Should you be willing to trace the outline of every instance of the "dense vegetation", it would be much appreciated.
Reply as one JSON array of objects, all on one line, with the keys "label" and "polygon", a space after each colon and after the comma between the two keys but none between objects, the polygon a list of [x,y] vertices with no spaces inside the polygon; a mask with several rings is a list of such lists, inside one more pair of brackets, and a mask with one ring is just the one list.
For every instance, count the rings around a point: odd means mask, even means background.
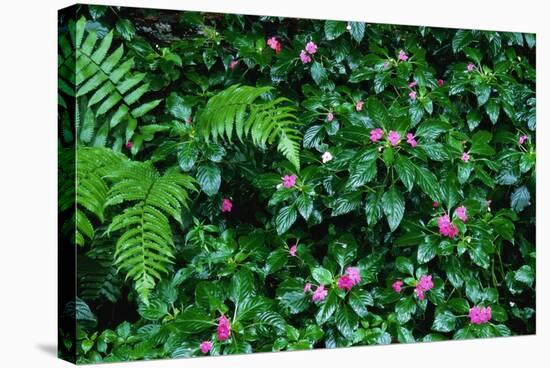
[{"label": "dense vegetation", "polygon": [[[80,5],[77,19],[60,18],[59,59],[60,173],[61,177],[60,210],[65,221],[63,233],[77,249],[77,299],[65,307],[65,318],[77,318],[76,336],[63,329],[65,355],[74,348],[80,363],[195,356],[517,335],[535,333],[535,36],[530,34],[396,26],[348,22],[148,10]],[[76,145],[76,174],[70,168]]]}]

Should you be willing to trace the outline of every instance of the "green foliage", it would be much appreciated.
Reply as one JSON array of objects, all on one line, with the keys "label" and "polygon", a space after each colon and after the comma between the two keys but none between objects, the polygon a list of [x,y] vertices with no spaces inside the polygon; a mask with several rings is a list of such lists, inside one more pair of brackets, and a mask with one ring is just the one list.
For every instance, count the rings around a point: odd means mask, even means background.
[{"label": "green foliage", "polygon": [[[77,244],[77,299],[66,306],[65,318],[76,318],[77,340],[65,338],[65,351],[76,346],[78,363],[201,356],[200,342],[212,341],[212,355],[535,334],[536,246],[536,155],[535,36],[521,33],[442,29],[345,22],[213,14],[80,5],[78,20],[61,25],[59,37],[59,211],[64,224],[61,235]],[[468,315],[473,306],[492,308],[491,320],[474,325]],[[228,340],[217,339],[217,326],[223,314],[232,328]],[[299,56],[311,40],[318,47],[305,64]],[[274,36],[282,46],[279,53],[266,42]]]}]

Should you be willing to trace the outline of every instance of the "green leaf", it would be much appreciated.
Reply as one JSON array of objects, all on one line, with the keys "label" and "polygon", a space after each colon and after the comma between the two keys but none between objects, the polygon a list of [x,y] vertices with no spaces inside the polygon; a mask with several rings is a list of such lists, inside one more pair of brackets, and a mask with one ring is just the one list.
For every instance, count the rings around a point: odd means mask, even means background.
[{"label": "green leaf", "polygon": [[364,318],[367,316],[368,312],[366,306],[374,306],[374,299],[367,291],[354,288],[349,294],[348,302],[350,306],[359,317]]},{"label": "green leaf", "polygon": [[514,190],[511,196],[511,208],[518,213],[522,211],[531,204],[530,201],[530,195],[529,191],[526,186],[520,186]]},{"label": "green leaf", "polygon": [[319,326],[327,322],[337,309],[337,303],[338,299],[336,293],[332,290],[330,290],[325,300],[322,302],[320,307],[315,316],[316,321]]},{"label": "green leaf", "polygon": [[448,311],[442,311],[444,312],[438,311],[440,312],[436,312],[434,321],[432,325],[432,330],[440,332],[449,332],[454,330],[456,326],[456,322],[457,318],[452,312]]},{"label": "green leaf", "polygon": [[301,216],[307,221],[309,218],[313,210],[313,199],[308,195],[304,193],[302,193],[296,200],[295,204]]},{"label": "green leaf", "polygon": [[166,108],[167,112],[175,118],[183,121],[187,121],[191,114],[191,107],[185,102],[183,98],[174,92],[172,92],[166,100]]},{"label": "green leaf", "polygon": [[409,191],[411,191],[414,184],[415,178],[415,173],[414,164],[405,156],[400,154],[396,154],[395,169],[400,179],[407,189]]},{"label": "green leaf", "polygon": [[286,265],[289,256],[288,251],[280,249],[274,251],[270,253],[266,260],[265,269],[266,274],[270,274],[275,272],[279,270]]},{"label": "green leaf", "polygon": [[522,265],[515,273],[515,277],[514,277],[516,281],[523,283],[530,287],[531,287],[534,281],[535,277],[535,273],[531,267],[532,266],[526,265]]},{"label": "green leaf", "polygon": [[481,121],[481,115],[478,110],[473,109],[468,112],[467,117],[467,123],[470,130],[471,131],[475,130],[479,125]]},{"label": "green leaf", "polygon": [[410,320],[413,313],[415,313],[417,306],[415,301],[412,296],[408,296],[401,299],[395,306],[395,312],[397,313],[397,317],[400,323],[404,324]]},{"label": "green leaf", "polygon": [[216,324],[209,316],[195,309],[191,309],[183,312],[176,319],[176,324],[179,330],[186,334],[195,334],[210,329],[215,328]]},{"label": "green leaf", "polygon": [[379,100],[372,96],[368,98],[367,105],[367,109],[369,117],[378,125],[384,126],[388,119],[388,115],[384,106]]},{"label": "green leaf", "polygon": [[281,208],[275,220],[276,230],[279,235],[283,234],[289,230],[292,225],[293,225],[297,218],[297,212],[296,207],[292,205]]},{"label": "green leaf", "polygon": [[358,320],[357,316],[352,309],[346,305],[342,305],[337,311],[335,316],[336,322],[336,326],[340,332],[344,337],[350,338],[358,327]]},{"label": "green leaf", "polygon": [[419,245],[417,255],[417,259],[420,264],[426,263],[433,259],[437,254],[438,244],[434,240],[428,237]]},{"label": "green leaf", "polygon": [[500,109],[500,105],[497,100],[493,98],[489,100],[485,107],[487,113],[493,125],[497,123],[499,115]]},{"label": "green leaf", "polygon": [[395,264],[398,271],[402,273],[411,275],[412,277],[414,274],[414,266],[410,259],[407,258],[402,256],[398,256],[396,259]]},{"label": "green leaf", "polygon": [[315,268],[312,271],[312,276],[315,281],[322,285],[329,285],[332,283],[333,277],[330,271],[320,266]]},{"label": "green leaf", "polygon": [[438,185],[439,180],[436,177],[432,172],[425,168],[420,166],[415,166],[416,172],[416,181],[424,193],[425,193],[434,201],[441,202],[441,193],[440,189]]},{"label": "green leaf", "polygon": [[374,193],[370,192],[367,196],[365,203],[365,213],[367,220],[368,225],[371,226],[375,224],[382,218],[383,212],[382,203],[382,199],[379,193]]},{"label": "green leaf", "polygon": [[318,85],[322,84],[327,78],[326,70],[325,69],[319,62],[315,61],[314,61],[311,66],[310,71],[312,78],[315,82]]},{"label": "green leaf", "polygon": [[420,124],[417,129],[415,135],[419,137],[425,138],[431,140],[438,138],[440,134],[450,131],[451,127],[449,123],[436,119],[428,119]]},{"label": "green leaf", "polygon": [[447,303],[448,306],[456,312],[460,314],[467,314],[469,311],[470,307],[466,299],[460,298],[451,298]]},{"label": "green leaf", "polygon": [[208,160],[218,163],[221,162],[226,153],[226,150],[221,144],[209,143],[204,150],[205,155]]},{"label": "green leaf", "polygon": [[195,163],[198,159],[199,151],[195,143],[195,142],[190,141],[188,142],[184,142],[181,146],[180,150],[178,152],[177,156],[178,162],[180,166],[183,171],[190,171],[194,167]]},{"label": "green leaf", "polygon": [[237,305],[241,303],[242,301],[255,295],[256,292],[254,284],[254,276],[249,270],[245,269],[241,269],[233,275],[230,282],[228,290],[228,294],[230,299]]},{"label": "green leaf", "polygon": [[209,196],[212,196],[218,193],[221,183],[221,173],[219,167],[215,165],[210,163],[206,163],[199,166],[197,170],[196,178],[203,192]]},{"label": "green leaf", "polygon": [[349,24],[351,27],[350,32],[353,38],[359,43],[360,43],[364,36],[365,30],[365,23],[361,22],[350,22]]},{"label": "green leaf", "polygon": [[458,30],[453,38],[452,43],[452,48],[454,53],[457,53],[461,51],[472,42],[473,38],[472,33],[472,31],[468,30]]},{"label": "green leaf", "polygon": [[389,227],[392,232],[396,230],[402,220],[405,208],[405,203],[403,199],[402,195],[394,185],[382,196],[382,207],[387,219]]},{"label": "green leaf", "polygon": [[471,154],[486,155],[493,155],[495,152],[493,148],[489,144],[492,138],[492,134],[487,131],[478,131],[473,135],[471,139],[472,143],[471,147],[469,151]]},{"label": "green leaf", "polygon": [[333,40],[337,38],[341,35],[346,31],[346,22],[340,21],[326,20],[324,26],[325,36],[327,40]]},{"label": "green leaf", "polygon": [[515,228],[514,223],[506,218],[502,217],[495,217],[491,222],[492,225],[497,233],[507,240],[513,242]]}]

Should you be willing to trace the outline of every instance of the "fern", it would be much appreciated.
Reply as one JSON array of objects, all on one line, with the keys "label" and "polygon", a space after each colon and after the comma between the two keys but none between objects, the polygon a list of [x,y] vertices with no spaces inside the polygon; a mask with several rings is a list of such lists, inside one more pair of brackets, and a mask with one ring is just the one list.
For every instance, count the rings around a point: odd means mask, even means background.
[{"label": "fern", "polygon": [[75,215],[76,229],[76,245],[84,246],[86,237],[90,240],[94,238],[94,229],[87,213],[91,213],[102,222],[104,221],[104,206],[107,199],[108,187],[103,177],[114,170],[118,169],[128,159],[124,155],[105,148],[80,148],[77,150],[76,165],[77,169],[76,184],[76,202],[77,206]]},{"label": "fern", "polygon": [[234,132],[242,142],[243,137],[251,136],[254,144],[261,147],[271,144],[277,139],[277,148],[299,171],[300,165],[300,151],[301,133],[294,127],[299,125],[294,114],[296,109],[292,106],[284,103],[290,102],[285,98],[277,98],[270,101],[257,101],[260,96],[271,91],[273,87],[258,87],[235,85],[224,90],[210,98],[205,107],[200,113],[198,119],[198,130],[207,140],[211,137],[215,140],[224,136],[231,140]]},{"label": "fern", "polygon": [[[122,44],[112,50],[113,38],[113,31],[109,32],[100,41],[95,30],[86,31],[86,19],[82,17],[76,24],[74,34],[75,59],[74,94],[77,98],[87,96],[87,108],[94,108],[95,117],[100,118],[104,121],[101,128],[104,132],[124,121],[127,122],[127,140],[136,127],[138,119],[156,107],[163,100],[157,99],[140,104],[138,101],[144,94],[150,90],[149,83],[145,82],[146,73],[133,73],[134,63],[133,58],[124,59],[124,48]],[[64,58],[67,47],[63,45],[61,54]],[[64,76],[69,74],[69,70],[59,74]],[[60,84],[60,88],[66,86]]]},{"label": "fern", "polygon": [[122,232],[116,244],[115,263],[118,269],[126,271],[126,278],[134,279],[136,289],[141,299],[147,304],[150,291],[155,287],[155,280],[160,280],[163,274],[168,272],[168,267],[174,257],[173,248],[172,232],[170,227],[169,216],[181,224],[181,212],[188,199],[188,190],[195,190],[194,181],[191,177],[172,170],[161,176],[150,162],[132,162],[121,169],[107,176],[115,182],[109,193],[106,206],[111,206],[131,202],[132,206],[128,207],[120,214],[114,217],[108,228],[107,233],[118,231]]}]

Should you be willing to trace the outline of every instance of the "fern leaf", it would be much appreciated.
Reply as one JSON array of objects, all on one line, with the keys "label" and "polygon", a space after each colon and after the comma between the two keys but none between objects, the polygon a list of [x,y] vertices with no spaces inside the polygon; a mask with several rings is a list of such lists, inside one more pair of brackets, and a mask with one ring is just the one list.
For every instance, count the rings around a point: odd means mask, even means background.
[{"label": "fern leaf", "polygon": [[261,96],[271,91],[273,87],[258,87],[233,85],[210,98],[203,110],[199,114],[197,128],[199,133],[208,141],[211,137],[215,141],[223,137],[231,140],[234,131],[240,141],[245,137],[251,137],[255,146],[263,147],[277,141],[277,150],[299,170],[300,166],[300,151],[301,133],[293,127],[300,125],[294,114],[296,108],[287,104],[290,100],[283,98],[279,98],[269,101],[258,100]]}]

